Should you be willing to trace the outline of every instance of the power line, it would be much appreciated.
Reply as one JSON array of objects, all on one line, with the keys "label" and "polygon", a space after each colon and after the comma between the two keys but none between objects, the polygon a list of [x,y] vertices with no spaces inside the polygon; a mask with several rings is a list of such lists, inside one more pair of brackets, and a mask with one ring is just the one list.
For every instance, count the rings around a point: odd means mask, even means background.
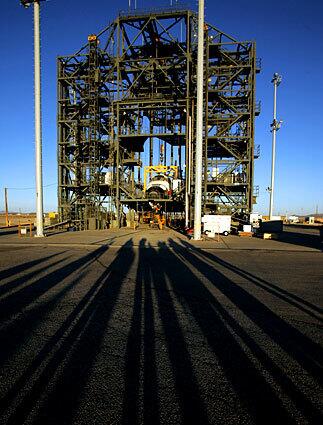
[{"label": "power line", "polygon": [[[29,187],[21,188],[7,187],[8,190],[34,190],[37,188],[35,187]],[[45,185],[43,186],[44,188],[56,185],[56,183],[52,183],[52,184]]]}]

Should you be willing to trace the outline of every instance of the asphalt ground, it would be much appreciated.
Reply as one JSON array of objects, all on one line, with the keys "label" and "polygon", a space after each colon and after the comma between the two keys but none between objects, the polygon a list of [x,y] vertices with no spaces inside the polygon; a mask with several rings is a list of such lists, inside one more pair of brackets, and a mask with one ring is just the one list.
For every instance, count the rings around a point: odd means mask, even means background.
[{"label": "asphalt ground", "polygon": [[317,424],[322,423],[322,294],[323,259],[321,250],[302,245],[296,250],[296,244],[274,241],[255,241],[239,238],[205,244],[193,244],[172,232],[125,232],[118,234],[90,234],[82,246],[79,234],[68,240],[48,237],[45,242],[25,239],[23,243],[9,236],[0,236],[0,424],[25,424],[150,424]]}]

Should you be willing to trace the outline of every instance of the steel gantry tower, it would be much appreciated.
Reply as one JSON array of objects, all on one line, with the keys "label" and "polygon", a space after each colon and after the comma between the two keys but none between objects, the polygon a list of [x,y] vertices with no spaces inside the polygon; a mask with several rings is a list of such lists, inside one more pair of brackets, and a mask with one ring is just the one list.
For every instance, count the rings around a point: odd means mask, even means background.
[{"label": "steel gantry tower", "polygon": [[[75,54],[58,58],[58,190],[60,220],[72,220],[77,229],[87,229],[91,225],[100,228],[113,224],[120,225],[124,208],[145,211],[151,203],[159,203],[168,214],[186,214],[187,223],[193,222],[195,171],[197,31],[197,17],[194,11],[172,8],[146,12],[122,13],[98,35],[89,35],[87,44]],[[205,48],[204,83],[203,179],[202,206],[204,212],[228,213],[241,218],[250,212],[254,201],[253,184],[253,165],[256,154],[254,146],[254,118],[257,112],[255,100],[255,75],[258,70],[254,42],[239,42],[207,23],[204,35]]]}]

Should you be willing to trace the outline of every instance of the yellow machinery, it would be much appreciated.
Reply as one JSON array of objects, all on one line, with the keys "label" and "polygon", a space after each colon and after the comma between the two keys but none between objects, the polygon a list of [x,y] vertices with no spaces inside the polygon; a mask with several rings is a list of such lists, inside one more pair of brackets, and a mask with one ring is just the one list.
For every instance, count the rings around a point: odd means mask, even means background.
[{"label": "yellow machinery", "polygon": [[157,206],[153,206],[155,207],[152,207],[152,211],[143,212],[141,217],[142,223],[149,224],[149,226],[156,225],[157,225],[160,230],[162,230],[166,222],[166,219],[165,219]]},{"label": "yellow machinery", "polygon": [[165,223],[166,222],[165,217],[163,217],[160,211],[161,210],[156,207],[155,206],[155,210],[153,214],[152,215],[152,220],[151,224],[157,224],[160,231],[161,230],[162,230]]},{"label": "yellow machinery", "polygon": [[178,166],[170,165],[171,166],[159,165],[154,165],[152,166],[145,166],[144,169],[144,192],[146,195],[147,187],[147,180],[148,174],[150,177],[150,181],[151,181],[154,175],[160,175],[164,176],[165,180],[167,178],[171,178],[176,179],[178,175]]}]

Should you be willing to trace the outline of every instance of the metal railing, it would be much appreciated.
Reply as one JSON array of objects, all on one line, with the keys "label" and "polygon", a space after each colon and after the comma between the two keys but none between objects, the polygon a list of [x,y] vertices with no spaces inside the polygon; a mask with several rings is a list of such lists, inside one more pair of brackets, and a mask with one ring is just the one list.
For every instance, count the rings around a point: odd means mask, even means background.
[{"label": "metal railing", "polygon": [[186,4],[180,3],[182,4],[174,4],[173,6],[169,7],[160,7],[144,8],[136,9],[120,10],[119,12],[119,16],[122,17],[128,17],[145,15],[149,14],[159,14],[159,15],[172,13],[175,12],[185,12],[192,9],[190,5],[185,3]]}]

